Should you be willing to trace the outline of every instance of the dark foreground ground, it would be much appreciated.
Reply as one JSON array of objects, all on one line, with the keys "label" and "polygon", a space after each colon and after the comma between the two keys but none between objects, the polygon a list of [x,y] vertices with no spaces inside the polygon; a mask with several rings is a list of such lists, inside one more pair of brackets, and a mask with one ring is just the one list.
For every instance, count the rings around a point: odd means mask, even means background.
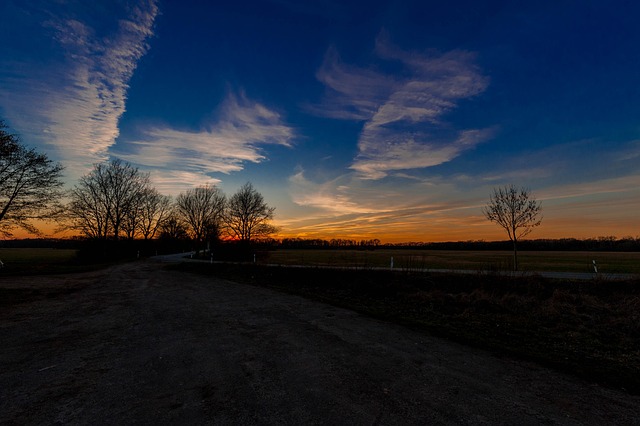
[{"label": "dark foreground ground", "polygon": [[640,424],[640,397],[596,385],[532,364],[494,355],[331,306],[267,289],[162,268],[158,263],[142,262],[113,267],[103,271],[74,275],[0,279],[0,366],[0,424],[407,424]]}]

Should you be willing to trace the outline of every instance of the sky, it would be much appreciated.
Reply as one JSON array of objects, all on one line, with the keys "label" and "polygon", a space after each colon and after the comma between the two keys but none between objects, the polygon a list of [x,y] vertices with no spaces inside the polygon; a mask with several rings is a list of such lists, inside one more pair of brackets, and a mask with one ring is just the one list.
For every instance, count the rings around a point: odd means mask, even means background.
[{"label": "sky", "polygon": [[200,0],[5,0],[0,3],[0,117],[22,140],[65,166],[65,183],[70,188],[97,163],[120,157],[149,173],[156,188],[169,196],[210,182],[230,195],[249,180],[274,208],[278,237],[379,239],[384,242],[506,240],[504,231],[484,218],[481,209],[494,188],[511,184],[528,189],[543,206],[543,222],[528,238],[579,238],[640,235],[640,35],[640,3],[632,1],[416,1],[278,0],[215,2]]}]

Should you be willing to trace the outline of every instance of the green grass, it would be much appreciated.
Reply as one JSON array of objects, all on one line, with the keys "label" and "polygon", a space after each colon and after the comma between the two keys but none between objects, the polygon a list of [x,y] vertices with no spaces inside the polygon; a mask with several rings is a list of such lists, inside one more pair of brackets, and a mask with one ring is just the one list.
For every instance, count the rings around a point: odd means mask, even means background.
[{"label": "green grass", "polygon": [[[395,269],[460,269],[490,271],[511,270],[514,254],[510,251],[464,251],[387,249],[367,250],[315,250],[287,249],[271,251],[261,258],[260,262],[265,263],[285,265],[332,266],[357,267],[365,269],[369,267],[389,267],[393,256]],[[520,270],[529,271],[593,272],[593,260],[596,260],[599,272],[604,273],[623,273],[640,274],[640,252],[580,252],[550,251],[521,251],[518,257]]]}]

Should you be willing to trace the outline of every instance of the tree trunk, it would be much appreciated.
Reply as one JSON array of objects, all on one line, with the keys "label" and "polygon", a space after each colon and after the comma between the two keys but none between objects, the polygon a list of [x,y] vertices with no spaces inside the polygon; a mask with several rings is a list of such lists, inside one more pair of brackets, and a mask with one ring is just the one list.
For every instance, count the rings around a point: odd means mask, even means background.
[{"label": "tree trunk", "polygon": [[518,267],[517,248],[517,241],[515,238],[513,241],[514,260],[514,271],[518,271]]}]

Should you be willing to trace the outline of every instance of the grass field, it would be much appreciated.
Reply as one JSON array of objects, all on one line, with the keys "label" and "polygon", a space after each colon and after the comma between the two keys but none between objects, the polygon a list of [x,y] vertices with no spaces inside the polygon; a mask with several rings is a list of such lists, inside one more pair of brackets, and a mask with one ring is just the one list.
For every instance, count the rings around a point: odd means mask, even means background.
[{"label": "grass field", "polygon": [[[268,252],[261,259],[261,263],[316,266],[321,265],[365,268],[374,267],[390,267],[393,258],[394,269],[446,269],[451,270],[460,269],[490,271],[512,270],[513,253],[509,251],[460,251],[385,249],[369,250],[317,250],[287,249]],[[523,251],[518,254],[519,270],[527,271],[593,272],[593,260],[596,260],[598,271],[602,273],[623,273],[640,274],[640,252],[607,252]]]},{"label": "grass field", "polygon": [[0,261],[2,261],[4,266],[0,271],[0,275],[17,275],[47,273],[56,273],[73,272],[80,267],[76,262],[76,258],[77,250],[44,248],[0,248]]}]

